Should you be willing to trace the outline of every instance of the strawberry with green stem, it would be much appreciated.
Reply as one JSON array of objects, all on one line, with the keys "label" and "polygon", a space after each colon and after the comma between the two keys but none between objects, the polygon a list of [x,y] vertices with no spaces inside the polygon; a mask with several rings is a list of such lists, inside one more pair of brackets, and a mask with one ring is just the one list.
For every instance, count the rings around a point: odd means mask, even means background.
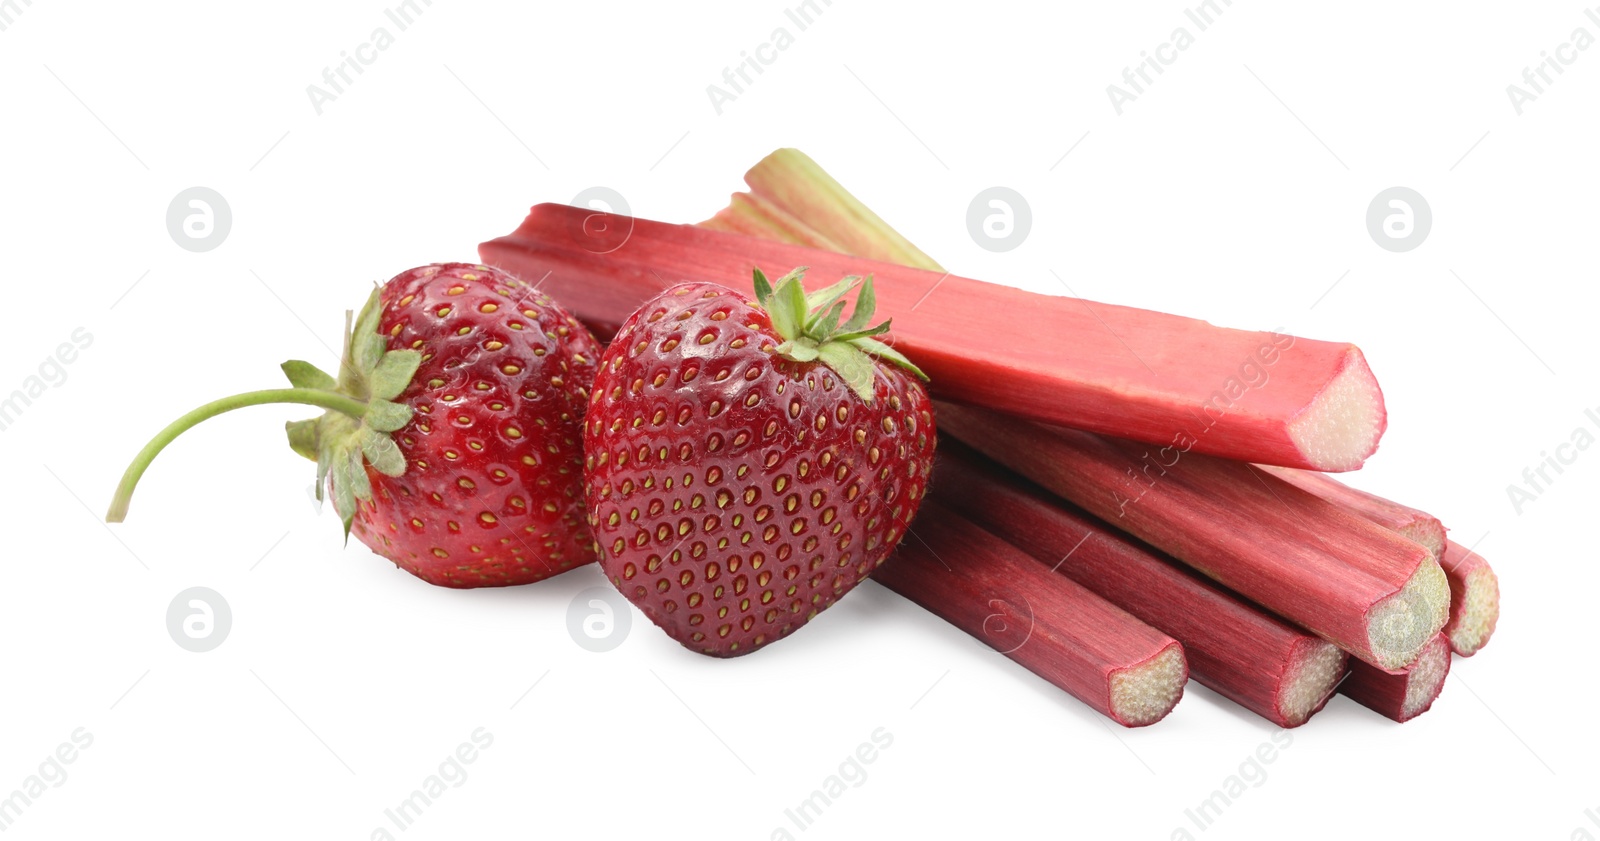
[{"label": "strawberry with green stem", "polygon": [[[936,428],[920,370],[878,337],[889,330],[889,322],[870,327],[875,301],[871,279],[851,277],[807,295],[799,268],[772,285],[758,269],[754,277],[756,300],[714,283],[687,283],[667,290],[630,316],[602,357],[585,426],[585,480],[590,518],[608,579],[670,636],[691,649],[719,657],[744,654],[792,633],[870,575],[902,539],[923,497],[933,458]],[[846,295],[860,285],[855,310],[845,321]]]},{"label": "strawberry with green stem", "polygon": [[595,558],[593,543],[583,519],[581,427],[600,346],[586,329],[561,307],[506,272],[484,266],[451,262],[405,271],[375,290],[352,325],[348,313],[344,354],[338,378],[296,359],[282,365],[292,387],[239,394],[200,407],[167,427],[141,451],[125,473],[106,519],[121,522],[137,482],[158,453],[186,430],[209,418],[241,407],[278,403],[306,404],[327,410],[321,417],[287,424],[290,447],[318,465],[317,498],[328,484],[345,530],[394,563],[431,583],[452,587],[502,586],[536,581]]}]

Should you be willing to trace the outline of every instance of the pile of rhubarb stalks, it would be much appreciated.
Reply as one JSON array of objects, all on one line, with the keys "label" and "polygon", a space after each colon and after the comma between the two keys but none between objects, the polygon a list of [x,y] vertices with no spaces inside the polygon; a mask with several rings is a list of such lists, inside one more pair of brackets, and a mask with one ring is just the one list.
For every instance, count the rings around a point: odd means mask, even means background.
[{"label": "pile of rhubarb stalks", "polygon": [[1032,293],[951,275],[874,214],[804,154],[786,148],[759,162],[728,207],[700,225],[667,224],[554,204],[537,205],[516,232],[481,245],[482,259],[537,283],[605,338],[645,300],[680,281],[705,280],[743,289],[755,268],[780,272],[805,265],[815,277],[874,276],[879,312],[892,318],[894,345],[930,375],[940,441],[930,493],[896,556],[872,578],[979,639],[1123,726],[1159,722],[1177,705],[1189,677],[1282,727],[1299,727],[1339,692],[1398,722],[1426,712],[1443,687],[1453,656],[1472,656],[1488,641],[1498,618],[1498,582],[1484,558],[1449,539],[1439,518],[1348,486],[1326,474],[1357,469],[1375,451],[1387,421],[1379,386],[1355,345],[1232,329],[1158,312]]}]

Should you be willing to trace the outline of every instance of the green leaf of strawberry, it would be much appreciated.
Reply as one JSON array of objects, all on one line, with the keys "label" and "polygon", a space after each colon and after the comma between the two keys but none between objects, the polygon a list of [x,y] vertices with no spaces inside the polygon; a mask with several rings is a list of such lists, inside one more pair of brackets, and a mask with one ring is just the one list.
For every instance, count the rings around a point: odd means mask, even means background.
[{"label": "green leaf of strawberry", "polygon": [[363,424],[366,428],[380,432],[393,432],[402,428],[409,422],[413,415],[413,411],[410,407],[374,397],[368,404],[368,411]]},{"label": "green leaf of strawberry", "polygon": [[[927,376],[901,354],[870,337],[888,332],[890,325],[888,321],[869,327],[876,304],[872,277],[849,276],[823,290],[806,294],[802,286],[804,267],[791,271],[763,295],[766,276],[758,269],[755,273],[758,301],[767,311],[774,330],[784,341],[778,345],[777,353],[784,358],[799,362],[820,360],[831,368],[867,403],[873,402],[873,367],[870,357],[881,357],[927,381]],[[841,299],[858,285],[862,286],[852,316],[841,325],[839,320],[847,303]]]},{"label": "green leaf of strawberry", "polygon": [[385,353],[373,370],[369,384],[370,395],[375,399],[392,400],[399,396],[410,382],[421,363],[421,354],[412,350],[393,350]]},{"label": "green leaf of strawberry", "polygon": [[316,442],[316,422],[313,420],[290,421],[286,425],[286,431],[290,446],[296,453],[314,462],[318,461]]},{"label": "green leaf of strawberry", "polygon": [[331,391],[364,402],[359,414],[330,410],[321,417],[288,427],[290,447],[298,453],[314,452],[319,465],[319,475],[332,474],[335,484],[334,505],[348,538],[359,502],[372,499],[371,484],[366,473],[367,464],[386,476],[402,476],[406,468],[405,460],[390,434],[407,426],[414,414],[412,407],[391,401],[405,391],[421,362],[421,354],[411,349],[390,350],[379,328],[383,305],[382,286],[374,289],[359,315],[352,320],[347,312],[346,354],[340,365],[341,377],[338,381],[313,366],[293,359],[281,366],[293,385],[301,388]]},{"label": "green leaf of strawberry", "polygon": [[298,388],[314,389],[331,391],[337,389],[337,383],[335,379],[310,363],[299,360],[290,360],[285,362],[280,366],[291,384]]}]

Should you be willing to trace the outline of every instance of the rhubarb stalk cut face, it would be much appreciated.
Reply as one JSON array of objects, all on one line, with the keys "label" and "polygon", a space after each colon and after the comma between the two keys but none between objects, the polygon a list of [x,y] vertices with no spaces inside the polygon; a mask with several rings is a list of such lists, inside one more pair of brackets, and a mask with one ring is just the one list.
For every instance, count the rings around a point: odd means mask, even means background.
[{"label": "rhubarb stalk cut face", "polygon": [[1397,722],[1405,722],[1427,711],[1440,694],[1450,668],[1451,646],[1443,634],[1429,641],[1412,665],[1398,673],[1389,673],[1360,662],[1353,664],[1350,677],[1340,687],[1340,693]]},{"label": "rhubarb stalk cut face", "polygon": [[1442,564],[1451,586],[1451,617],[1444,630],[1455,653],[1465,657],[1473,655],[1487,643],[1494,632],[1500,612],[1498,579],[1488,562],[1480,555],[1452,541],[1447,541]]},{"label": "rhubarb stalk cut face", "polygon": [[1193,679],[1282,727],[1297,727],[1323,707],[1348,669],[1348,655],[1338,647],[1274,617],[1176,561],[1128,537],[955,441],[941,445],[932,486],[932,496],[1029,554],[1042,566],[1083,586],[1182,643]]},{"label": "rhubarb stalk cut face", "polygon": [[893,318],[898,347],[929,374],[936,397],[1038,420],[1231,459],[1331,471],[1355,470],[1375,450],[1386,423],[1382,392],[1355,345],[1218,327],[1199,320],[1128,307],[1039,294],[955,276],[714,230],[611,216],[596,237],[592,210],[549,204],[535,206],[515,233],[479,246],[484,260],[534,279],[591,325],[615,328],[644,301],[685,279],[739,286],[759,266],[808,266],[815,276],[874,275],[880,313]]},{"label": "rhubarb stalk cut face", "polygon": [[1439,561],[1448,581],[1451,594],[1450,617],[1443,631],[1456,655],[1471,656],[1486,644],[1494,629],[1499,615],[1499,591],[1497,576],[1483,557],[1447,539],[1445,529],[1438,519],[1424,512],[1345,485],[1336,479],[1320,473],[1295,469],[1261,466],[1264,470],[1304,490],[1388,529],[1398,535],[1423,546]]},{"label": "rhubarb stalk cut face", "polygon": [[1097,516],[1160,549],[1269,610],[1385,670],[1405,668],[1446,623],[1450,595],[1444,573],[1425,548],[1244,463],[1187,453],[1181,454],[1077,430],[1045,426],[998,413],[938,403],[941,429]]},{"label": "rhubarb stalk cut face", "polygon": [[873,579],[954,625],[1126,727],[1144,726],[1161,720],[1180,700],[1189,669],[1182,645],[1070,579],[1056,575],[1022,551],[938,501],[930,499],[894,558],[874,572]]}]

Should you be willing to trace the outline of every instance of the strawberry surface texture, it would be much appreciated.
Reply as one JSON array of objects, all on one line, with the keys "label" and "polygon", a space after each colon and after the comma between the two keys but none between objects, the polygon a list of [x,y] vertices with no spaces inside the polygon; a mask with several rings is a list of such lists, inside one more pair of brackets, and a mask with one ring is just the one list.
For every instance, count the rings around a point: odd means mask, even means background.
[{"label": "strawberry surface texture", "polygon": [[870,279],[850,324],[839,325],[843,294],[859,280],[805,298],[797,272],[783,279],[774,293],[758,273],[757,301],[720,285],[690,282],[667,290],[627,319],[601,359],[584,428],[585,483],[592,526],[604,572],[619,591],[675,640],[695,651],[725,657],[746,654],[792,633],[850,591],[888,559],[915,516],[930,474],[936,440],[931,403],[913,365],[870,336],[886,329],[861,330],[870,314]]},{"label": "strawberry surface texture", "polygon": [[504,586],[534,582],[595,559],[593,543],[583,520],[581,427],[601,348],[586,328],[557,304],[506,272],[479,265],[453,263],[415,267],[383,285],[378,328],[391,349],[420,352],[419,368],[397,400],[416,412],[409,424],[393,434],[407,468],[400,476],[387,476],[368,463],[371,497],[358,503],[353,533],[374,551],[430,583],[452,587]]}]

